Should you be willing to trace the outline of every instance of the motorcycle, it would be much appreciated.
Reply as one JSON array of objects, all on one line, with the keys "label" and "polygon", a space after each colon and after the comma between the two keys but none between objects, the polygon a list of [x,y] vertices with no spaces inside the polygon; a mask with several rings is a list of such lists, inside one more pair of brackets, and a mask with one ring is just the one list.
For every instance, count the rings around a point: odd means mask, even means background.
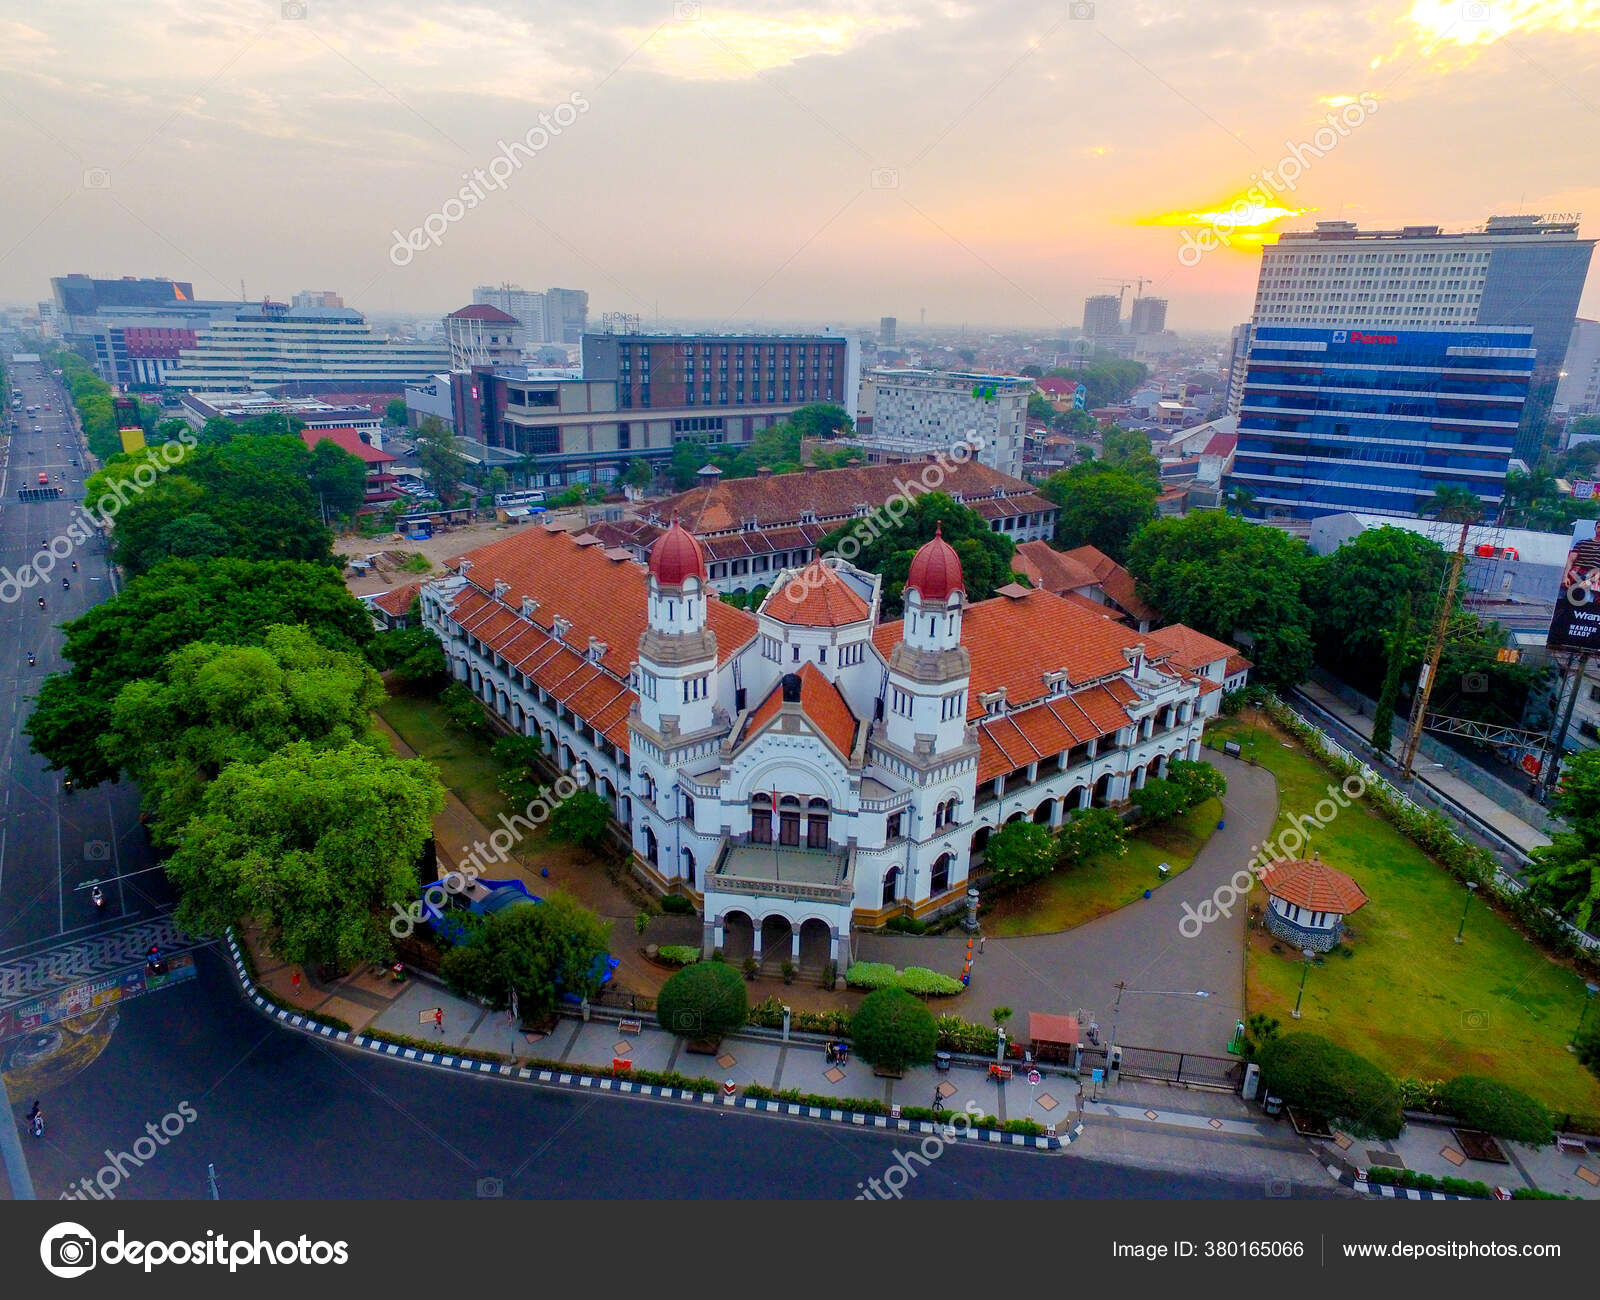
[{"label": "motorcycle", "polygon": [[33,1134],[37,1138],[42,1138],[44,1133],[44,1120],[38,1099],[28,1114],[28,1121]]},{"label": "motorcycle", "polygon": [[35,658],[34,654],[30,652],[27,657],[28,659],[28,664],[30,667],[35,665]]},{"label": "motorcycle", "polygon": [[63,576],[62,582],[62,586],[64,590],[70,589],[70,580]]},{"label": "motorcycle", "polygon": [[103,892],[99,886],[95,885],[92,889],[91,896],[93,902],[97,910],[104,911],[105,899]]},{"label": "motorcycle", "polygon": [[40,608],[45,608],[46,604],[45,600],[41,595],[38,599],[38,603]]}]

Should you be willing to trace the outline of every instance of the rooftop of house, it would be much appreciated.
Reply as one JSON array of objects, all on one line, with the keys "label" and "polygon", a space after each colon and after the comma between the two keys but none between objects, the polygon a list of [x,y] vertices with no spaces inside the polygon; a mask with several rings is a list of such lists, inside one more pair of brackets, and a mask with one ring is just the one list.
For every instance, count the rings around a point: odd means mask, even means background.
[{"label": "rooftop of house", "polygon": [[314,449],[317,444],[324,440],[331,441],[348,453],[355,456],[371,467],[395,462],[394,455],[375,448],[361,439],[359,431],[351,427],[329,427],[303,430],[301,436],[307,447]]},{"label": "rooftop of house", "polygon": [[[814,664],[806,662],[795,675],[800,680],[799,703],[802,712],[841,754],[848,758],[853,751],[858,721],[839,690]],[[781,711],[784,689],[781,679],[752,714],[744,732],[746,738],[752,737]]]},{"label": "rooftop of house", "polygon": [[1240,656],[1236,648],[1179,623],[1153,630],[1146,637],[1153,647],[1164,647],[1173,662],[1191,671],[1198,672],[1204,668],[1220,661],[1225,662]]},{"label": "rooftop of house", "polygon": [[394,617],[401,617],[407,613],[420,592],[420,583],[413,582],[393,588],[374,597],[370,603]]}]

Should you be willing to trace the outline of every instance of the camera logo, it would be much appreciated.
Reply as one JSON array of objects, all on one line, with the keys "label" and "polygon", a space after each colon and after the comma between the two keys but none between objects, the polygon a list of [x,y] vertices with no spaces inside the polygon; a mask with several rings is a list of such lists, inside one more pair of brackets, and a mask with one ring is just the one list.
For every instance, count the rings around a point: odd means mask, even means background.
[{"label": "camera logo", "polygon": [[499,1199],[503,1197],[504,1187],[503,1180],[495,1176],[476,1179],[476,1198],[481,1199]]},{"label": "camera logo", "polygon": [[704,1027],[704,1020],[701,1012],[689,1010],[675,1010],[670,1017],[672,1023],[667,1026],[672,1032],[681,1034],[685,1033],[702,1031]]},{"label": "camera logo", "polygon": [[1462,675],[1462,692],[1468,694],[1482,694],[1487,693],[1489,686],[1487,675],[1476,670]]},{"label": "camera logo", "polygon": [[71,1222],[61,1222],[49,1229],[41,1241],[41,1258],[46,1271],[60,1278],[75,1278],[93,1269],[96,1265],[97,1251],[95,1238],[81,1225]]},{"label": "camera logo", "polygon": [[870,186],[874,189],[897,189],[899,185],[899,178],[897,169],[886,167],[872,168],[869,174]]},{"label": "camera logo", "polygon": [[1483,1031],[1488,1029],[1490,1025],[1490,1015],[1487,1009],[1469,1009],[1462,1012],[1460,1017],[1462,1028],[1468,1031]]},{"label": "camera logo", "polygon": [[84,170],[82,181],[84,188],[91,189],[109,189],[111,185],[111,177],[109,171],[100,167],[91,167]]}]

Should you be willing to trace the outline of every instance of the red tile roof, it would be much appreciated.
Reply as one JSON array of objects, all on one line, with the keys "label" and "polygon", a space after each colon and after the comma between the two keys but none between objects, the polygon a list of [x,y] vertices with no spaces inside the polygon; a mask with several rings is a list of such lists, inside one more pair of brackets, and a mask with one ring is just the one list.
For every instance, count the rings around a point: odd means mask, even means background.
[{"label": "red tile roof", "polygon": [[462,308],[449,314],[448,319],[460,319],[477,320],[491,323],[515,325],[519,323],[517,318],[491,305],[483,304],[474,304]]},{"label": "red tile roof", "polygon": [[911,483],[945,492],[977,510],[980,502],[1007,496],[1031,498],[1027,512],[1057,509],[1036,496],[1028,484],[973,461],[942,467],[939,482],[933,483],[932,462],[863,466],[717,481],[652,504],[656,517],[664,521],[675,511],[686,527],[698,537],[744,529],[747,520],[754,520],[758,529],[801,524],[804,512],[813,511],[818,522],[840,522],[882,505],[904,489],[897,485]]},{"label": "red tile roof", "polygon": [[831,566],[816,560],[769,594],[761,609],[764,614],[790,626],[813,627],[840,627],[862,622],[871,617],[871,609],[865,600],[839,576]]},{"label": "red tile roof", "polygon": [[[797,672],[801,682],[800,703],[803,713],[841,754],[848,758],[853,750],[857,725],[857,720],[839,691],[814,664],[808,662]],[[752,715],[744,733],[746,739],[751,738],[779,713],[782,703],[782,684],[781,679]]]},{"label": "red tile roof", "polygon": [[1095,585],[1097,579],[1094,571],[1069,553],[1056,550],[1047,542],[1037,540],[1019,544],[1013,559],[1013,567],[1026,575],[1036,587],[1059,594]]},{"label": "red tile roof", "polygon": [[1235,648],[1181,624],[1172,624],[1167,627],[1151,631],[1146,638],[1152,645],[1152,655],[1157,646],[1169,652],[1174,663],[1195,672],[1219,661],[1226,661],[1237,654]]},{"label": "red tile roof", "polygon": [[1233,454],[1237,447],[1238,437],[1237,433],[1217,433],[1212,435],[1200,453],[1203,456],[1216,456],[1225,458]]},{"label": "red tile roof", "polygon": [[1269,895],[1313,912],[1330,912],[1342,915],[1349,915],[1364,905],[1369,899],[1350,876],[1315,859],[1276,860],[1261,871],[1260,878]]},{"label": "red tile roof", "polygon": [[1225,664],[1224,671],[1226,677],[1232,677],[1253,667],[1253,662],[1241,654],[1232,654]]},{"label": "red tile roof", "polygon": [[389,590],[375,597],[371,603],[394,617],[405,616],[420,591],[420,583],[412,582]]},{"label": "red tile roof", "polygon": [[301,437],[307,447],[313,449],[323,440],[331,441],[347,452],[357,457],[369,465],[392,464],[398,458],[375,448],[361,440],[358,429],[347,426],[301,430]]},{"label": "red tile roof", "polygon": [[1157,611],[1137,595],[1135,580],[1129,571],[1093,546],[1081,546],[1063,553],[1092,572],[1096,583],[1106,595],[1135,619],[1149,621],[1158,617]]}]

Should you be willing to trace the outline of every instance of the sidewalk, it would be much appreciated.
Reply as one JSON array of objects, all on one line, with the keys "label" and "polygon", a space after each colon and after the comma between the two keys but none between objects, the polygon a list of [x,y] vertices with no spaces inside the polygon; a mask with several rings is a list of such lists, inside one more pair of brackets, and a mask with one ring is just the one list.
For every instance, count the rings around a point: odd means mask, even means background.
[{"label": "sidewalk", "polygon": [[[1550,845],[1550,837],[1494,803],[1486,795],[1439,767],[1423,769],[1420,765],[1415,779],[1467,810],[1526,853],[1537,847]],[[1370,744],[1373,720],[1316,683],[1309,680],[1296,688],[1320,708],[1337,718],[1345,726]],[[1391,773],[1380,768],[1381,773],[1393,780]]]}]

